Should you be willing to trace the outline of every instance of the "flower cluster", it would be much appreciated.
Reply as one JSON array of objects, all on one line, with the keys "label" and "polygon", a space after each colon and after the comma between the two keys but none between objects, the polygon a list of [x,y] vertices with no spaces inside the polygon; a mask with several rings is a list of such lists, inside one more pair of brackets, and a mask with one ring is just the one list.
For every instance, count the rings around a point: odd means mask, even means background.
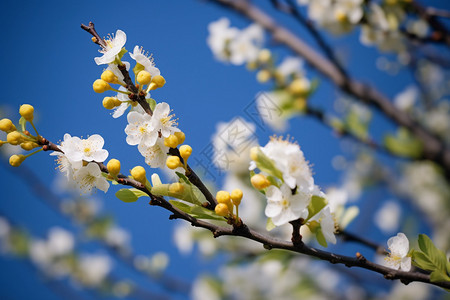
[{"label": "flower cluster", "polygon": [[[264,147],[256,147],[251,149],[251,155],[252,161],[249,168],[252,172],[251,183],[255,188],[264,192],[267,199],[267,204],[265,210],[266,216],[271,219],[274,226],[280,226],[299,219],[310,228],[311,231],[315,233],[318,240],[321,244],[326,246],[328,242],[337,243],[334,235],[335,227],[335,223],[329,207],[325,198],[325,194],[315,185],[311,170],[299,146],[287,140],[273,137]],[[261,172],[255,173],[256,168]]]},{"label": "flower cluster", "polygon": [[208,44],[216,58],[222,61],[229,62],[235,65],[241,65],[256,60],[262,44],[264,40],[264,32],[260,25],[253,24],[242,30],[230,26],[230,21],[226,18],[222,18],[208,25],[209,35],[207,41]]}]

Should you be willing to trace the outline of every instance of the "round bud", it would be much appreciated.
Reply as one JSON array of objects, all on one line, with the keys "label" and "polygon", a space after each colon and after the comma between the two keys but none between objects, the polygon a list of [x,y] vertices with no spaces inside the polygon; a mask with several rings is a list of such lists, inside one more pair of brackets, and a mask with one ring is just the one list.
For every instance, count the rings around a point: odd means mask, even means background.
[{"label": "round bud", "polygon": [[[110,174],[114,176],[117,176],[120,172],[121,165],[119,160],[115,159],[111,159],[107,164],[107,169]],[[145,170],[144,171],[145,173]]]},{"label": "round bud", "polygon": [[7,134],[7,142],[12,145],[20,145],[23,140],[23,136],[17,131],[13,131]]},{"label": "round bud", "polygon": [[230,198],[230,193],[226,191],[218,191],[216,194],[216,198],[219,203],[223,203],[228,204],[230,202],[231,196]]},{"label": "round bud", "polygon": [[33,121],[34,113],[34,107],[28,104],[23,104],[25,105],[21,105],[19,111],[20,115],[25,119],[30,122]]},{"label": "round bud", "polygon": [[164,139],[164,145],[171,148],[176,148],[178,145],[179,144],[178,139],[175,135],[169,135],[168,137]]},{"label": "round bud", "polygon": [[257,174],[251,177],[251,183],[256,189],[260,190],[266,188],[271,185],[270,181],[263,175],[261,174]]},{"label": "round bud", "polygon": [[163,87],[165,85],[166,81],[163,76],[159,75],[154,76],[151,80],[151,82],[156,84],[157,88]]},{"label": "round bud", "polygon": [[110,88],[109,84],[105,81],[101,79],[98,79],[94,81],[93,86],[93,90],[97,93],[102,93],[110,89]]},{"label": "round bud", "polygon": [[170,184],[169,189],[169,193],[178,194],[182,194],[184,191],[184,187],[181,183],[177,182],[175,183]]},{"label": "round bud", "polygon": [[24,161],[26,157],[23,155],[12,155],[9,160],[10,165],[14,167],[16,167],[20,166],[23,161]]},{"label": "round bud", "polygon": [[12,131],[15,131],[16,129],[15,125],[14,125],[10,119],[5,118],[0,120],[0,130],[5,132],[8,133]]},{"label": "round bud", "polygon": [[181,157],[186,161],[190,156],[192,153],[192,148],[188,145],[182,145],[179,150],[180,152]]},{"label": "round bud", "polygon": [[294,107],[298,110],[302,112],[305,111],[305,110],[307,106],[307,102],[306,98],[302,97],[299,97],[294,100]]},{"label": "round bud", "polygon": [[166,161],[166,164],[169,169],[175,169],[181,166],[181,162],[179,157],[177,156],[169,156]]},{"label": "round bud", "polygon": [[178,143],[180,144],[184,143],[185,139],[185,134],[181,131],[177,132],[174,133],[174,134],[178,139]]},{"label": "round bud", "polygon": [[24,142],[20,144],[21,148],[27,151],[29,151],[35,148],[39,147],[39,145],[38,144],[34,142],[28,141],[29,142]]},{"label": "round bud", "polygon": [[293,94],[306,94],[310,89],[310,83],[308,79],[304,78],[298,78],[294,80],[293,80],[289,86],[289,91]]},{"label": "round bud", "polygon": [[271,57],[271,53],[269,49],[263,49],[259,52],[258,56],[258,60],[262,63],[268,63],[270,61]]},{"label": "round bud", "polygon": [[152,80],[151,74],[148,72],[144,70],[142,71],[140,71],[137,76],[137,80],[141,85],[145,85],[149,84]]},{"label": "round bud", "polygon": [[263,83],[264,83],[270,80],[271,78],[271,74],[269,70],[263,69],[265,70],[260,70],[257,74],[257,78],[258,82]]},{"label": "round bud", "polygon": [[216,205],[215,209],[215,213],[220,216],[224,217],[229,215],[230,212],[229,211],[227,204],[221,203],[220,203]]},{"label": "round bud", "polygon": [[104,107],[105,108],[109,110],[110,110],[116,107],[115,102],[113,97],[104,97],[103,101],[102,102],[102,103]]},{"label": "round bud", "polygon": [[145,169],[141,166],[137,166],[133,168],[130,173],[131,173],[131,176],[137,181],[145,185],[146,183],[146,173]]},{"label": "round bud", "polygon": [[110,70],[106,70],[102,73],[101,78],[101,79],[109,83],[117,83],[118,81],[118,79],[116,75]]},{"label": "round bud", "polygon": [[241,189],[234,189],[231,193],[231,199],[234,205],[238,206],[239,205],[240,205],[242,197],[243,197],[243,193]]}]

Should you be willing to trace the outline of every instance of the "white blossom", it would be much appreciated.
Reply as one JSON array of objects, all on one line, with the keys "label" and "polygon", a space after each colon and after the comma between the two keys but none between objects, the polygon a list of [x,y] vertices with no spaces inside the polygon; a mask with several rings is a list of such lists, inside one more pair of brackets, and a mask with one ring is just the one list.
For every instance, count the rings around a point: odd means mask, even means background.
[{"label": "white blossom", "polygon": [[267,201],[267,205],[265,209],[265,213],[267,217],[272,218],[272,222],[277,226],[283,225],[291,221],[301,218],[305,218],[307,215],[307,207],[311,199],[309,193],[304,193],[298,189],[296,194],[292,195],[292,190],[288,185],[284,184],[279,188],[272,185],[268,187],[266,193]]},{"label": "white blossom", "polygon": [[109,183],[107,181],[103,176],[99,166],[95,163],[89,163],[87,166],[83,167],[77,171],[74,175],[74,179],[77,183],[78,187],[85,193],[90,192],[94,187],[103,191],[106,193],[109,187]]},{"label": "white blossom", "polygon": [[390,253],[385,258],[385,262],[386,266],[395,269],[405,271],[410,271],[411,267],[411,257],[407,256],[409,251],[409,241],[405,234],[401,233],[398,233],[397,236],[391,237],[387,242]]},{"label": "white blossom", "polygon": [[387,201],[375,214],[374,219],[375,223],[382,231],[387,233],[395,231],[399,225],[401,213],[401,207],[397,203],[392,201]]},{"label": "white blossom", "polygon": [[105,255],[97,254],[86,254],[81,256],[79,262],[79,266],[81,274],[80,275],[81,279],[84,283],[88,285],[93,286],[100,284],[110,272],[112,267],[112,263],[109,257]]},{"label": "white blossom", "polygon": [[230,54],[230,62],[236,65],[240,65],[249,62],[255,61],[262,46],[264,39],[264,32],[262,28],[259,24],[253,24],[241,31],[239,35],[234,39],[230,42],[229,46]]},{"label": "white blossom", "polygon": [[157,104],[153,112],[153,115],[151,119],[151,124],[152,130],[155,134],[151,140],[151,145],[155,144],[159,133],[161,133],[161,136],[165,138],[174,133],[180,131],[179,129],[175,127],[177,125],[176,120],[171,120],[175,115],[169,115],[171,112],[170,107],[167,103],[163,102]]},{"label": "white blossom", "polygon": [[334,217],[332,214],[329,206],[325,206],[319,213],[314,216],[311,220],[315,220],[319,222],[321,229],[322,232],[327,242],[331,243],[336,244],[336,238],[334,234],[335,230],[335,224]]},{"label": "white blossom", "polygon": [[116,58],[116,55],[118,55],[122,49],[126,42],[126,35],[123,31],[119,30],[117,30],[115,36],[110,36],[105,40],[106,46],[99,50],[99,52],[103,54],[103,56],[94,58],[95,61],[97,65],[113,63]]},{"label": "white blossom", "polygon": [[209,24],[208,27],[209,35],[207,39],[207,43],[216,58],[222,61],[228,61],[228,55],[225,50],[227,43],[232,40],[238,35],[239,31],[237,28],[231,28],[229,19],[225,18],[222,18],[218,20]]},{"label": "white blossom", "polygon": [[145,54],[143,48],[136,45],[134,48],[133,53],[129,53],[132,59],[136,60],[137,63],[143,66],[145,71],[149,72],[152,77],[159,75],[160,75],[160,71],[159,69],[155,67],[155,64],[152,57]]},{"label": "white blossom", "polygon": [[108,151],[102,148],[104,144],[104,140],[100,135],[96,134],[89,136],[88,139],[81,139],[77,137],[71,137],[68,133],[64,137],[64,142],[61,149],[69,160],[70,162],[74,162],[85,161],[90,162],[92,161],[101,162],[105,161],[108,156]]},{"label": "white blossom", "polygon": [[129,124],[125,127],[125,133],[127,134],[126,141],[129,145],[134,145],[143,144],[148,147],[153,146],[158,136],[157,132],[152,129],[151,123],[152,117],[145,113],[140,113],[135,111],[128,113],[127,118]]},{"label": "white blossom", "polygon": [[305,72],[304,69],[304,62],[301,58],[292,56],[290,56],[285,58],[277,68],[277,72],[285,77],[294,76],[299,77],[303,77]]},{"label": "white blossom", "polygon": [[49,234],[47,245],[52,255],[59,256],[67,254],[72,252],[75,242],[72,233],[62,228],[56,227],[50,229]]},{"label": "white blossom", "polygon": [[147,147],[144,143],[138,144],[138,149],[141,155],[145,157],[145,163],[149,165],[150,167],[155,168],[159,168],[164,167],[166,162],[167,156],[169,149],[165,144],[164,146],[164,141],[162,138],[158,138],[153,146]]}]

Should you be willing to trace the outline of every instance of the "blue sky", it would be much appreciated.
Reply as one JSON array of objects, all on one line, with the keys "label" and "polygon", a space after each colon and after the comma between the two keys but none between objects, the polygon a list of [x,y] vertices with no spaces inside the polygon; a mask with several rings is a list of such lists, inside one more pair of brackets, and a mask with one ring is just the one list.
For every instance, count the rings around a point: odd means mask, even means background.
[{"label": "blue sky", "polygon": [[[4,29],[0,60],[2,68],[0,106],[14,120],[18,120],[18,107],[24,103],[34,104],[36,114],[36,125],[41,134],[54,142],[60,141],[65,133],[83,137],[97,133],[103,136],[111,157],[120,159],[125,170],[144,163],[136,148],[125,144],[126,116],[114,120],[102,106],[103,95],[94,94],[91,83],[100,76],[103,68],[94,63],[98,47],[90,41],[90,35],[80,29],[80,23],[94,22],[99,33],[104,36],[121,28],[127,35],[127,49],[131,51],[136,44],[152,53],[156,64],[167,81],[166,86],[153,92],[152,96],[158,101],[168,102],[178,118],[179,126],[187,135],[187,141],[194,149],[194,154],[208,146],[217,122],[231,120],[236,114],[250,120],[243,109],[252,104],[257,92],[271,88],[257,83],[254,74],[242,67],[228,66],[216,61],[206,44],[207,25],[222,16],[230,17],[232,25],[242,28],[249,23],[230,12],[200,1],[73,1],[29,1],[25,2],[3,1],[0,10],[0,25]],[[199,259],[198,255],[181,256],[175,248],[171,236],[173,222],[168,220],[169,214],[142,201],[132,204],[125,204],[115,198],[112,190],[105,195],[101,191],[96,195],[104,198],[104,210],[114,214],[120,225],[131,230],[133,235],[132,244],[135,252],[147,254],[165,250],[172,256],[168,272],[188,280],[203,270],[213,270],[217,262],[210,262]],[[28,186],[2,165],[0,171],[3,179],[0,184],[3,194],[0,204],[0,212],[8,215],[17,223],[27,227],[33,235],[44,237],[49,227],[59,224],[68,229],[75,227],[37,201]],[[291,121],[288,133],[297,140],[314,168],[316,182],[324,187],[339,180],[339,175],[331,166],[332,157],[341,153],[341,146],[330,131],[312,119],[298,118]],[[390,96],[402,90],[410,78],[406,75],[389,81],[375,67],[376,50],[356,45],[357,34],[347,38],[332,39],[340,53],[347,59],[352,74],[374,83]],[[28,299],[31,291],[42,299],[57,299],[49,290],[41,285],[42,280],[33,275],[26,263],[0,257],[0,295],[6,299]],[[41,152],[24,163],[51,186],[56,171],[53,158]],[[330,108],[336,94],[324,80],[319,91],[311,100],[316,106]],[[272,132],[268,127],[257,132],[260,143],[265,144]],[[309,40],[304,30],[285,17],[283,22]],[[281,58],[289,53],[277,45],[273,51],[278,51]],[[378,133],[389,124],[374,128]],[[275,13],[275,17],[282,17],[281,13]]]}]

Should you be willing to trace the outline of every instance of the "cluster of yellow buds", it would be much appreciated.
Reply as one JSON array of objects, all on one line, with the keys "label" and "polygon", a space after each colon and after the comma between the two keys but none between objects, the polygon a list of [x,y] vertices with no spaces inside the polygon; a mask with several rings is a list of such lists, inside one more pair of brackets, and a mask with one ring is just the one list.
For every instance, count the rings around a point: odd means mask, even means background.
[{"label": "cluster of yellow buds", "polygon": [[[180,156],[172,155],[167,157],[166,164],[169,169],[175,169],[179,167],[183,167],[187,173],[188,172],[187,161],[190,156],[191,156],[192,152],[192,148],[188,145],[182,145],[179,149]],[[185,136],[183,132],[176,132],[175,134],[171,135],[164,140],[165,145],[171,148],[176,148],[180,144],[184,142]],[[184,160],[182,164],[180,157]]]},{"label": "cluster of yellow buds", "polygon": [[118,98],[114,97],[104,97],[102,104],[103,104],[104,108],[110,110],[121,105],[123,103]]},{"label": "cluster of yellow buds", "polygon": [[[231,193],[224,191],[218,191],[216,195],[216,199],[218,203],[215,208],[215,213],[220,216],[231,218],[235,218],[237,224],[239,221],[239,206],[241,202],[242,196],[243,198],[243,193],[241,189],[234,189]],[[236,209],[236,215],[234,215],[234,206]]]},{"label": "cluster of yellow buds", "polygon": [[[36,129],[33,123],[34,115],[34,107],[28,104],[25,104],[20,107],[19,112],[25,122],[29,122],[32,126],[36,132],[36,136],[32,136],[27,130],[24,130],[25,127],[23,123],[22,126],[23,131],[19,131],[10,119],[5,118],[0,121],[0,130],[7,133],[6,141],[0,141],[0,146],[6,143],[11,145],[20,146],[23,150],[29,151],[34,149],[40,146],[40,142],[41,138]],[[21,155],[23,154],[16,155],[12,155],[9,160],[10,165],[16,167],[20,166],[23,161],[28,157],[42,150],[40,149],[36,151],[27,155]]]}]

